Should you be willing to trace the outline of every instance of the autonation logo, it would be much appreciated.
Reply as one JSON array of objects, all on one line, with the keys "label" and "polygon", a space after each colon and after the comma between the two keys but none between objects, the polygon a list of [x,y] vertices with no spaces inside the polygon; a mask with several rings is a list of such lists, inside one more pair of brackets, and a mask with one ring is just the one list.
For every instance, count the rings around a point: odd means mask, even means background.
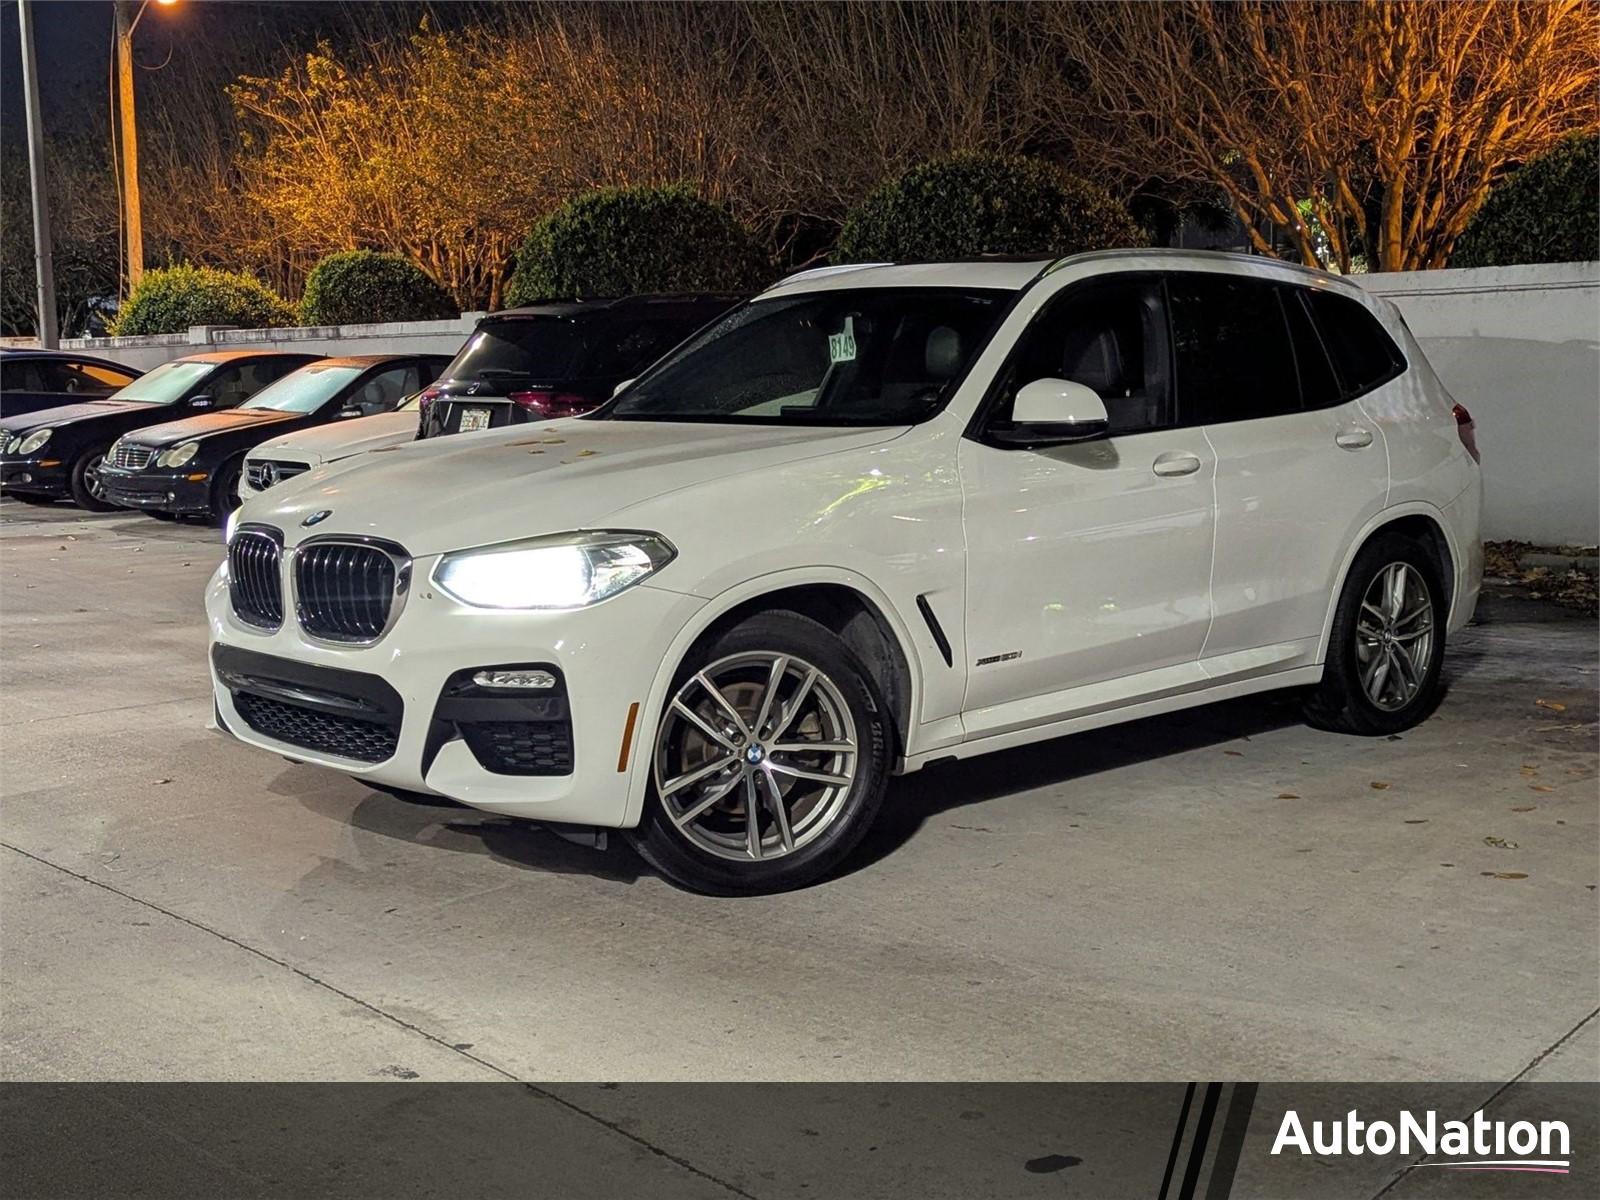
[{"label": "autonation logo", "polygon": [[1271,1154],[1277,1155],[1296,1150],[1302,1155],[1424,1155],[1445,1160],[1418,1165],[1459,1170],[1569,1174],[1570,1136],[1567,1124],[1561,1121],[1517,1122],[1490,1121],[1480,1109],[1467,1120],[1439,1121],[1436,1111],[1427,1111],[1420,1119],[1408,1110],[1400,1110],[1396,1121],[1363,1121],[1355,1108],[1334,1121],[1312,1120],[1309,1132],[1296,1111],[1285,1112]]}]

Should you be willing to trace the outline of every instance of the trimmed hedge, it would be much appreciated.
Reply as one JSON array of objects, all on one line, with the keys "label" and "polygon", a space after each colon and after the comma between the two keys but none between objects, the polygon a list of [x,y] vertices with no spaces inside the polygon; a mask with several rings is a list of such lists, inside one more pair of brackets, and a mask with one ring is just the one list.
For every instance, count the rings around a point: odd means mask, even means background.
[{"label": "trimmed hedge", "polygon": [[362,250],[334,253],[320,260],[309,273],[300,304],[300,321],[306,325],[336,325],[436,319],[458,316],[459,311],[449,293],[411,261],[398,255]]},{"label": "trimmed hedge", "polygon": [[1448,266],[1455,268],[1554,262],[1593,261],[1600,258],[1600,134],[1572,135],[1495,186],[1458,241]]},{"label": "trimmed hedge", "polygon": [[604,188],[582,194],[558,208],[535,227],[522,247],[506,293],[509,305],[585,297],[614,297],[640,293],[746,290],[759,284],[768,267],[751,236],[726,210],[699,197],[692,187],[680,184],[661,187]]},{"label": "trimmed hedge", "polygon": [[837,262],[882,261],[937,261],[991,254],[1038,254],[1042,257],[1146,244],[1147,237],[1124,206],[1105,191],[1042,160],[982,153],[964,153],[919,164],[874,190],[846,218],[834,257]]},{"label": "trimmed hedge", "polygon": [[183,332],[191,326],[210,325],[255,328],[295,325],[296,316],[292,306],[250,274],[182,264],[146,272],[127,301],[123,303],[110,331],[116,336]]}]

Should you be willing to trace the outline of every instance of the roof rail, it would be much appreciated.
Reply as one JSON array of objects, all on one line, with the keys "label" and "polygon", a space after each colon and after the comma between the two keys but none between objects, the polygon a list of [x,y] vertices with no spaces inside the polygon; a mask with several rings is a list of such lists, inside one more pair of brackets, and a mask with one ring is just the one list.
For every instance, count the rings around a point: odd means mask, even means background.
[{"label": "roof rail", "polygon": [[893,262],[866,262],[847,264],[833,265],[808,269],[786,276],[770,285],[767,290],[802,280],[817,278],[869,268],[893,266]]}]

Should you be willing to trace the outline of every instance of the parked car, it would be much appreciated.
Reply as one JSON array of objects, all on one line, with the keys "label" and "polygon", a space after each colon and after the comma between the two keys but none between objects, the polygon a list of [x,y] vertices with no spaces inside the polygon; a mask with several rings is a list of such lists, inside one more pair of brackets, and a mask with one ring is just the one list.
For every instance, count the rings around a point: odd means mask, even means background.
[{"label": "parked car", "polygon": [[348,420],[342,420],[271,438],[247,452],[238,490],[241,501],[317,467],[333,463],[370,451],[390,448],[414,441],[419,437],[420,391],[403,399],[394,411]]},{"label": "parked car", "polygon": [[391,411],[400,401],[429,382],[448,361],[448,355],[363,355],[321,359],[307,364],[267,386],[232,411],[203,414],[132,432],[117,441],[100,472],[106,496],[113,504],[170,514],[224,517],[237,505],[246,450],[272,435]]},{"label": "parked car", "polygon": [[744,298],[736,294],[639,295],[622,299],[543,304],[507,310],[485,318],[424,398],[421,436],[429,437],[579,414],[594,409],[609,398],[619,383],[637,374],[672,347]]},{"label": "parked car", "polygon": [[0,491],[29,502],[44,503],[67,497],[88,511],[107,511],[117,507],[106,498],[101,479],[101,465],[114,440],[131,431],[166,422],[187,411],[234,409],[268,384],[317,357],[309,354],[253,350],[208,352],[166,362],[107,397],[0,420]]},{"label": "parked car", "polygon": [[76,353],[37,349],[0,349],[0,417],[18,416],[83,400],[110,395],[138,378],[143,372],[104,359]]},{"label": "parked car", "polygon": [[1339,278],[1257,257],[1131,250],[1040,262],[861,267],[803,274],[778,284],[677,349],[592,416],[469,438],[422,441],[294,481],[241,507],[207,596],[216,718],[238,740],[390,787],[444,795],[492,812],[625,831],[646,859],[681,885],[724,894],[799,886],[835,870],[875,819],[890,774],[1268,689],[1303,688],[1311,722],[1352,735],[1389,735],[1418,723],[1438,701],[1445,640],[1471,617],[1481,581],[1480,472],[1448,395],[1392,305]]}]

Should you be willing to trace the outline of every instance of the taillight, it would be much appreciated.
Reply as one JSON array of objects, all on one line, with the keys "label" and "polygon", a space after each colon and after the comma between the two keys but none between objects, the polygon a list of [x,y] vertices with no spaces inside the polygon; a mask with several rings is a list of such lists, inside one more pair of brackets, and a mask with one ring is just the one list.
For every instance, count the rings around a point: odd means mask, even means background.
[{"label": "taillight", "polygon": [[428,387],[419,393],[418,400],[419,408],[424,410],[434,401],[440,398],[444,394],[441,388],[435,387]]},{"label": "taillight", "polygon": [[555,417],[579,415],[597,406],[591,398],[578,394],[543,390],[510,392],[507,397],[511,402],[532,413],[545,417]]},{"label": "taillight", "polygon": [[1476,442],[1475,423],[1469,411],[1457,402],[1452,408],[1452,413],[1456,421],[1458,434],[1463,445],[1475,462],[1481,462],[1481,456]]}]

